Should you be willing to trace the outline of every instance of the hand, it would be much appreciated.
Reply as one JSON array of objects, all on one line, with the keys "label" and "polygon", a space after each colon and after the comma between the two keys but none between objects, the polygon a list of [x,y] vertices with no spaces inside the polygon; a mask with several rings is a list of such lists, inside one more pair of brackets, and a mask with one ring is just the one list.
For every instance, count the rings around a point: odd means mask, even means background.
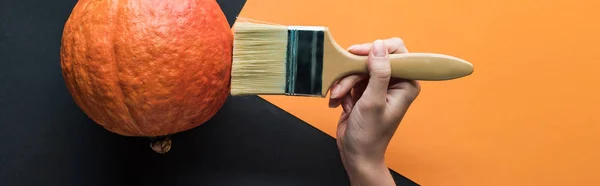
[{"label": "hand", "polygon": [[370,43],[355,45],[349,48],[349,52],[359,55],[368,55],[368,68],[369,74],[359,75],[351,75],[343,78],[336,83],[331,90],[330,107],[342,106],[343,110],[338,123],[337,134],[337,143],[344,164],[354,185],[378,185],[382,186],[387,184],[394,185],[393,180],[385,164],[384,155],[388,145],[402,119],[410,106],[420,92],[420,86],[416,81],[392,78],[388,53],[404,53],[408,52],[401,39],[397,38],[383,39]]}]

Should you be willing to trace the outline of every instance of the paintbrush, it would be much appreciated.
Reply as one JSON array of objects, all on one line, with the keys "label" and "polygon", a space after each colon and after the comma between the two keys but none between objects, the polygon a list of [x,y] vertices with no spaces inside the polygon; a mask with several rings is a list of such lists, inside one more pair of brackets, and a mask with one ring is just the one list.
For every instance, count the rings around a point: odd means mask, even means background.
[{"label": "paintbrush", "polygon": [[[367,56],[360,56],[352,54],[338,45],[333,38],[326,26],[292,26],[238,19],[233,28],[234,35],[233,56],[231,76],[231,95],[235,96],[246,95],[276,95],[325,97],[331,86],[339,79],[351,74],[367,73]],[[472,74],[474,66],[469,62],[453,56],[434,53],[403,53],[403,54],[389,54],[392,71],[392,77],[414,80],[437,81],[457,79]]]}]

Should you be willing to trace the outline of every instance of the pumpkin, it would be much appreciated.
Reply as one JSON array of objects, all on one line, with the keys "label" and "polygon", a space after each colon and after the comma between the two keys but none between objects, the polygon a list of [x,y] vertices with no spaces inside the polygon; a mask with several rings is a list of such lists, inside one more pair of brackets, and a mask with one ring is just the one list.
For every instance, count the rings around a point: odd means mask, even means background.
[{"label": "pumpkin", "polygon": [[233,34],[224,14],[215,0],[78,0],[64,26],[60,52],[62,73],[68,90],[77,106],[91,119],[108,131],[124,136],[148,137],[153,139],[152,147],[156,152],[164,153],[170,149],[170,135],[197,127],[212,118],[224,103],[229,95]]}]

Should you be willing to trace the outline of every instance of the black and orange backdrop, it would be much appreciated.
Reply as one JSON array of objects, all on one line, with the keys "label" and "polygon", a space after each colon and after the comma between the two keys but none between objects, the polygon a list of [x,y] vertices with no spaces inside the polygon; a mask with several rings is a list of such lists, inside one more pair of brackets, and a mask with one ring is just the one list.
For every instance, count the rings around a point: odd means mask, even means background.
[{"label": "black and orange backdrop", "polygon": [[[397,36],[403,38],[411,52],[437,52],[458,56],[474,63],[476,71],[470,77],[444,82],[422,82],[423,91],[401,125],[385,157],[398,185],[598,185],[597,169],[600,165],[600,77],[600,46],[598,1],[546,1],[524,0],[495,1],[453,0],[388,0],[370,1],[342,0],[218,0],[231,25],[238,16],[281,24],[328,26],[336,40],[344,47],[377,39]],[[35,0],[2,0],[0,8],[0,185],[9,186],[32,185],[240,185],[349,185],[333,139],[340,110],[327,108],[327,99],[274,96],[231,97],[211,121],[195,129],[175,135],[173,150],[164,156],[150,151],[147,139],[128,138],[109,133],[88,119],[74,104],[65,88],[60,72],[59,51],[62,28],[76,0],[47,1]]]}]

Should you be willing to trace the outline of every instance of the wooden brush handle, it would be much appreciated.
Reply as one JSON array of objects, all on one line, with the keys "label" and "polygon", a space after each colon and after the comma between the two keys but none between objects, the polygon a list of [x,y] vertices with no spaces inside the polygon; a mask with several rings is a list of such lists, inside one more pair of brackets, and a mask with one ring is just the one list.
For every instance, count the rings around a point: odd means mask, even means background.
[{"label": "wooden brush handle", "polygon": [[[460,78],[472,74],[474,70],[473,65],[469,62],[459,58],[447,55],[434,53],[402,53],[400,54],[390,54],[389,56],[392,70],[391,75],[396,78],[415,80],[436,81],[448,80]],[[368,73],[367,64],[368,60],[368,56],[361,56],[353,54],[341,47],[334,41],[329,32],[324,42],[324,49],[322,85],[322,91],[321,96],[325,96],[334,83],[345,76],[352,74]]]},{"label": "wooden brush handle", "polygon": [[[447,55],[432,53],[405,53],[401,54],[389,54],[392,73],[392,77],[415,80],[428,80],[432,81],[449,80],[466,76],[472,74],[474,70],[472,64],[462,59]],[[359,59],[363,65],[366,65],[367,57],[360,55]],[[366,72],[364,66],[360,70]]]},{"label": "wooden brush handle", "polygon": [[462,59],[447,55],[430,53],[407,53],[403,54],[389,54],[392,71],[392,77],[416,80],[448,80],[463,77],[472,74],[474,70],[472,64]]}]

